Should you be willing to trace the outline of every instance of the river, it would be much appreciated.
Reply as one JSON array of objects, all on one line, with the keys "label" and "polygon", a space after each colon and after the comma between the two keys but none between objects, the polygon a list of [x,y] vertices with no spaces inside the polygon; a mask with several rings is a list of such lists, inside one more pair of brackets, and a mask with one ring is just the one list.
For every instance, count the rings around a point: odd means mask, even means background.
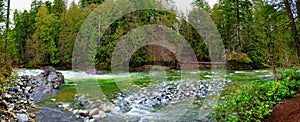
[{"label": "river", "polygon": [[[91,75],[84,72],[76,72],[65,70],[60,71],[64,76],[66,81],[65,86],[61,93],[50,98],[55,98],[59,101],[74,104],[73,95],[87,95],[85,94],[95,95],[104,94],[99,97],[105,97],[106,101],[116,104],[116,109],[107,114],[103,121],[122,121],[126,120],[133,121],[186,121],[214,121],[207,119],[207,115],[212,112],[211,108],[216,104],[219,98],[226,94],[233,92],[237,92],[241,87],[258,80],[262,82],[269,81],[272,77],[272,72],[269,70],[258,70],[236,71],[226,71],[226,73],[221,75],[215,72],[209,70],[191,71],[185,72],[184,74],[179,71],[162,71],[140,72],[117,74]],[[55,107],[57,105],[47,100],[39,105],[41,106],[37,115],[38,121],[52,121],[56,120],[67,121],[83,121],[80,119],[75,119],[75,115],[73,115],[69,112]],[[163,91],[167,89],[171,87],[183,92],[181,94],[170,92],[171,97],[166,106],[155,106],[157,105],[154,101],[150,101],[150,103],[137,104],[136,102],[140,99],[139,97],[142,93],[149,97],[159,91]],[[211,91],[211,94],[207,93],[201,93],[204,91],[199,91],[201,97],[189,97],[186,93],[191,92],[198,87],[200,83],[200,87],[208,85],[204,89],[207,91]],[[25,69],[16,69],[18,75],[37,75],[43,71],[37,69],[33,70]],[[134,98],[137,100],[128,103],[131,107],[129,111],[121,112],[123,103],[120,100],[132,99]],[[221,83],[215,90],[211,82],[221,78],[227,79],[223,82],[217,82],[214,84]],[[120,94],[121,92],[124,97],[119,99],[119,104],[115,102]],[[177,95],[179,100],[173,95]],[[158,105],[162,105],[161,101]],[[148,96],[145,94],[151,94]],[[149,105],[153,105],[150,108]]]}]

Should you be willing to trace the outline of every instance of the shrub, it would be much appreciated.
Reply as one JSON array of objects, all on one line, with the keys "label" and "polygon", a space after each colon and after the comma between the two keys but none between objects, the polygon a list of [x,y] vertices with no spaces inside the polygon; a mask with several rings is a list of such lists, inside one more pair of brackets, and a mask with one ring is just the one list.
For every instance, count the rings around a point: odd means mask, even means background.
[{"label": "shrub", "polygon": [[[4,58],[1,57],[0,60],[0,94],[4,92],[6,92],[6,89],[5,91],[4,86],[8,84],[8,81],[14,79],[12,78],[16,78],[15,74],[16,76],[16,73],[14,72],[12,72],[12,65],[11,60],[5,61]],[[1,56],[1,52],[0,54]]]},{"label": "shrub", "polygon": [[11,75],[11,68],[7,66],[3,65],[5,66],[0,66],[0,93],[6,92],[5,91],[5,89],[3,88],[5,84],[7,84],[8,81]]},{"label": "shrub", "polygon": [[283,100],[288,99],[295,96],[300,87],[300,73],[298,68],[292,68],[283,72],[281,77],[278,82],[273,81],[264,83],[258,82],[253,83],[249,86],[241,88],[243,89],[238,93],[231,96],[225,96],[225,98],[220,100],[218,106],[214,108],[214,113],[211,114],[211,117],[216,119],[218,121],[262,121],[270,115],[272,111],[272,108],[275,104],[282,103]]}]

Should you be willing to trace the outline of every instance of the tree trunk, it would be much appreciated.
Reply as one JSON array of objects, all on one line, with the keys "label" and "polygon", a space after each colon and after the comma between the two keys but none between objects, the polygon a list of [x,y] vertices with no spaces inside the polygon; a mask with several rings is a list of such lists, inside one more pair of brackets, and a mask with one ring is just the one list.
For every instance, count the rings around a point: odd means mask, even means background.
[{"label": "tree trunk", "polygon": [[297,15],[298,15],[297,18],[298,16],[298,21],[300,21],[300,0],[297,0],[296,3]]},{"label": "tree trunk", "polygon": [[236,0],[237,14],[237,36],[238,48],[238,52],[241,52],[241,47],[242,49],[241,44],[240,29],[240,19],[239,4],[239,0]]},{"label": "tree trunk", "polygon": [[277,82],[278,80],[277,72],[276,68],[275,57],[274,59],[275,47],[274,40],[271,36],[271,34],[267,34],[270,36],[268,36],[268,40],[271,42],[269,42],[270,54],[271,66],[274,80]]},{"label": "tree trunk", "polygon": [[[298,32],[295,21],[294,20],[293,15],[291,9],[291,7],[289,3],[289,0],[284,0],[285,8],[286,6],[286,11],[288,15],[290,23],[291,31],[292,29],[292,34],[294,41],[296,45],[297,54],[298,58],[298,61],[300,61],[300,43],[299,39]],[[297,9],[300,9],[299,6],[298,7],[300,1],[298,0],[297,1]],[[297,11],[299,17],[299,15],[300,11]]]},{"label": "tree trunk", "polygon": [[5,63],[7,60],[7,48],[8,36],[9,26],[9,22],[10,8],[10,0],[8,0],[7,3],[7,8],[6,23],[6,33],[5,31],[6,35],[5,43],[4,50],[4,54],[5,58],[4,56]]}]

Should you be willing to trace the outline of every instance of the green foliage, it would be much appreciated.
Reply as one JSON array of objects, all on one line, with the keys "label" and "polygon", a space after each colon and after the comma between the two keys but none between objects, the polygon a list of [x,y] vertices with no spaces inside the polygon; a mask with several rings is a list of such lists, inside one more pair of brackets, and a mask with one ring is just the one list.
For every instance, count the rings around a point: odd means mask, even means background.
[{"label": "green foliage", "polygon": [[71,66],[69,66],[72,62],[72,55],[74,43],[78,32],[85,17],[83,13],[78,6],[74,3],[72,3],[72,4],[67,12],[61,17],[59,21],[62,23],[61,28],[62,28],[59,34],[58,44],[59,59],[62,65],[69,67]]},{"label": "green foliage", "polygon": [[52,26],[57,24],[57,20],[55,16],[53,14],[49,14],[48,9],[44,6],[42,5],[39,9],[35,19],[35,26],[36,28],[34,33],[32,37],[32,42],[27,44],[27,47],[31,50],[27,50],[33,58],[32,62],[36,65],[43,65],[56,64],[60,61],[58,60],[57,59],[57,48],[55,40],[56,36],[56,30],[55,26]]},{"label": "green foliage", "polygon": [[244,87],[242,89],[239,93],[234,94],[223,97],[219,103],[217,107],[214,108],[214,113],[210,116],[219,121],[264,121],[267,117],[271,115],[272,108],[275,104],[284,102],[282,100],[288,99],[296,95],[297,91],[299,91],[300,87],[300,73],[298,68],[292,68],[283,72],[281,77],[278,82],[273,81],[267,82],[263,82],[259,81],[251,84],[250,86]]},{"label": "green foliage", "polygon": [[84,8],[91,4],[100,4],[104,2],[106,0],[80,0],[80,5],[83,9]]},{"label": "green foliage", "polygon": [[[12,30],[6,32],[2,25],[0,29],[0,52],[5,52],[7,56],[11,58],[14,65],[24,65],[28,67],[37,67],[45,65],[50,65],[61,66],[67,68],[71,68],[72,62],[73,47],[80,28],[88,15],[94,10],[101,14],[105,14],[111,16],[115,16],[123,12],[119,7],[128,5],[126,0],[119,0],[120,4],[113,0],[80,0],[79,6],[73,3],[68,9],[63,0],[46,1],[32,0],[31,9],[27,11],[15,11],[12,26]],[[283,9],[277,9],[273,6],[280,3],[266,2],[262,0],[257,0],[253,1],[247,0],[222,0],[211,9],[206,0],[195,0],[192,4],[194,8],[199,8],[208,12],[216,25],[220,33],[227,53],[235,52],[247,55],[245,58],[234,57],[228,60],[236,60],[246,64],[250,64],[249,68],[260,68],[277,66],[284,67],[299,63],[297,56],[295,43],[290,33],[292,32],[289,26],[289,18]],[[210,57],[208,47],[200,34],[189,23],[183,14],[179,16],[171,13],[177,13],[173,3],[168,0],[160,1],[151,0],[146,2],[151,6],[153,5],[163,7],[167,5],[171,12],[156,10],[141,10],[128,13],[116,21],[106,30],[100,30],[105,33],[100,40],[99,36],[99,29],[94,27],[100,23],[89,23],[85,34],[89,34],[91,38],[83,39],[93,43],[88,44],[93,48],[97,48],[97,51],[80,58],[88,59],[91,57],[96,60],[90,60],[89,63],[100,69],[110,70],[111,66],[111,56],[119,39],[136,28],[151,24],[160,24],[181,35],[187,40],[195,53],[198,61],[205,62],[210,61]],[[136,51],[130,60],[131,67],[139,67],[145,65],[154,60],[149,54],[146,46]],[[0,23],[5,21],[5,1],[0,1]],[[100,3],[104,10],[99,10],[95,9]],[[89,18],[96,20],[103,15],[99,15]],[[135,41],[144,39],[140,36],[137,40],[133,40],[132,44],[136,44]],[[8,40],[6,46],[8,50],[4,50],[6,38]],[[176,40],[176,37],[168,37],[171,41]],[[134,3],[138,5],[144,4],[144,1]],[[237,42],[239,36],[241,39],[241,45]],[[200,16],[194,15],[192,10],[189,16]],[[112,12],[100,13],[107,10]],[[240,35],[236,32],[240,29]],[[294,19],[298,23],[299,19]],[[106,4],[101,4],[105,1]],[[239,47],[243,48],[240,51]]]},{"label": "green foliage", "polygon": [[[12,69],[11,64],[4,61],[4,57],[0,57],[0,94],[4,92],[6,92],[6,89],[5,91],[4,86],[8,85],[8,81],[14,78],[15,77],[15,73],[11,71],[13,70]],[[0,55],[4,56],[1,53],[0,54]]]},{"label": "green foliage", "polygon": [[52,13],[56,16],[60,18],[63,13],[65,13],[66,9],[66,6],[64,0],[54,0],[53,4],[54,4],[52,8],[51,9],[51,13]]},{"label": "green foliage", "polygon": [[228,61],[235,61],[243,63],[248,63],[246,64],[252,63],[252,60],[247,56],[248,55],[244,53],[240,53],[230,52],[232,53],[227,53],[226,58]]},{"label": "green foliage", "polygon": [[10,67],[2,66],[0,68],[0,93],[6,92],[6,90],[2,87],[7,84],[9,79],[10,75],[9,69],[8,68]]}]

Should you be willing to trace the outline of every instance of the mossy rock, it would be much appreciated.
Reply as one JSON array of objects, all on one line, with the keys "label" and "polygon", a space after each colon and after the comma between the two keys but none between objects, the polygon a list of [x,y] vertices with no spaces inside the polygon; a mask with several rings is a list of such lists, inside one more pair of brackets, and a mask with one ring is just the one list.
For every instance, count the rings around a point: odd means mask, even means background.
[{"label": "mossy rock", "polygon": [[252,60],[248,57],[246,53],[241,53],[231,52],[226,54],[227,64],[227,68],[231,70],[249,70],[253,69],[253,64]]}]

